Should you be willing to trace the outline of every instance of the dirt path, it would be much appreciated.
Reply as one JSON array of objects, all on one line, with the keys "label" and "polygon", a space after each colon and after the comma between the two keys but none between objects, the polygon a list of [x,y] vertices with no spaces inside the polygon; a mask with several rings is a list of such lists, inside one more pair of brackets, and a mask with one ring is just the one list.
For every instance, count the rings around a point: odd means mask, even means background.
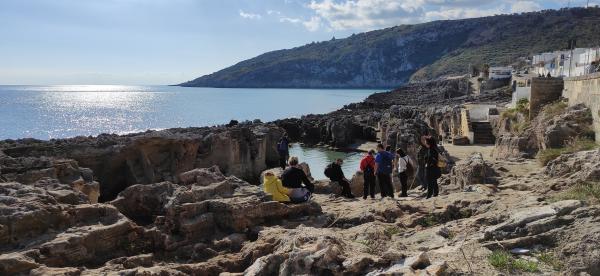
[{"label": "dirt path", "polygon": [[460,146],[449,144],[444,144],[443,146],[450,154],[456,160],[454,161],[459,161],[469,157],[472,154],[476,152],[481,152],[484,158],[490,160],[491,158],[491,154],[494,148],[494,145],[470,145]]}]

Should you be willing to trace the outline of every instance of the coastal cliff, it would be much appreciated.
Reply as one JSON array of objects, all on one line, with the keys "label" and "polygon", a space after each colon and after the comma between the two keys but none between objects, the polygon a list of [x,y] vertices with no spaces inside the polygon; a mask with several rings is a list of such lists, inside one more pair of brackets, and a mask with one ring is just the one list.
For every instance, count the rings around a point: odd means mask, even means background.
[{"label": "coastal cliff", "polygon": [[508,15],[500,15],[471,19],[438,21],[413,25],[404,25],[353,35],[347,38],[313,43],[294,48],[269,52],[205,76],[179,84],[183,86],[217,87],[322,88],[395,88],[409,81],[420,81],[467,74],[470,66],[481,68],[485,64],[496,66],[517,62],[519,58],[542,52],[565,48],[569,37],[578,37],[578,47],[594,46],[600,38],[600,33],[595,30],[596,18],[600,17],[600,8],[572,8]]}]

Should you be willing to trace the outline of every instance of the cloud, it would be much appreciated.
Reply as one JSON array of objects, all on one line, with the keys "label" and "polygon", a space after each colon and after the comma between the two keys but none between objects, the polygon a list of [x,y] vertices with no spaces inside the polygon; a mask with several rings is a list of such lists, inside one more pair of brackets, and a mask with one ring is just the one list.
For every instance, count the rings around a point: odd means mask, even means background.
[{"label": "cloud", "polygon": [[315,31],[319,30],[322,24],[322,21],[320,17],[319,17],[314,16],[310,18],[310,20],[302,22],[303,26],[310,31]]},{"label": "cloud", "polygon": [[267,14],[270,15],[281,15],[281,12],[276,10],[267,10]]},{"label": "cloud", "polygon": [[303,22],[302,19],[296,18],[281,17],[279,20],[281,22],[283,22],[295,24],[301,23]]},{"label": "cloud", "polygon": [[303,21],[304,26],[311,31],[315,31],[320,28],[338,30],[368,30],[402,24],[412,24],[443,19],[454,19],[480,17],[498,14],[541,10],[542,6],[536,1],[514,0],[396,0],[312,0],[305,6],[312,11],[311,19]]},{"label": "cloud", "polygon": [[511,11],[514,13],[528,12],[533,11],[540,10],[541,6],[537,3],[533,1],[518,1],[514,3],[513,3],[511,7]]},{"label": "cloud", "polygon": [[246,19],[255,20],[261,19],[263,17],[259,14],[249,13],[244,12],[243,10],[239,10],[239,14],[242,18]]}]

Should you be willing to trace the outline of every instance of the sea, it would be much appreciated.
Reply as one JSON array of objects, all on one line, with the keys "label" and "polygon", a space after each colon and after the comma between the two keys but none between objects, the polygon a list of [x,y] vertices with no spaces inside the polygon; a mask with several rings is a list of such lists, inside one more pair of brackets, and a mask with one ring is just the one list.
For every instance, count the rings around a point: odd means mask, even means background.
[{"label": "sea", "polygon": [[[6,139],[35,138],[44,140],[80,136],[95,136],[102,133],[111,133],[122,134],[178,127],[195,127],[225,124],[232,120],[242,121],[259,119],[264,122],[285,118],[299,117],[303,115],[325,113],[336,110],[347,104],[361,101],[379,90],[322,89],[206,88],[193,88],[173,86],[80,85],[23,86],[19,85],[0,85],[0,140]],[[313,168],[320,168],[336,158],[344,158],[348,160],[344,166],[344,170],[353,173],[358,157],[356,153],[341,153],[319,148],[306,148],[296,145],[290,153],[298,155]],[[323,178],[322,171],[313,169],[316,178]]]}]

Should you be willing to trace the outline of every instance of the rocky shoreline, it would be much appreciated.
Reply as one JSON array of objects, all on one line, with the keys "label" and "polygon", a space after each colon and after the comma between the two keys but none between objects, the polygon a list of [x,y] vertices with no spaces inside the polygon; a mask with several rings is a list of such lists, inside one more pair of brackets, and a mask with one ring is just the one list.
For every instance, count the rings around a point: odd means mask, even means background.
[{"label": "rocky shoreline", "polygon": [[[234,275],[493,275],[530,273],[596,275],[600,273],[600,207],[593,201],[565,198],[564,193],[584,183],[600,182],[600,150],[593,150],[564,154],[541,167],[525,153],[553,147],[562,141],[550,138],[583,135],[587,118],[583,109],[576,107],[533,123],[531,128],[521,133],[510,132],[509,119],[501,118],[494,124],[498,138],[493,157],[476,153],[458,161],[441,180],[441,197],[424,201],[415,190],[404,200],[350,200],[331,195],[340,187],[327,181],[317,180],[317,193],[311,202],[297,205],[274,202],[256,185],[263,171],[277,166],[276,142],[285,130],[292,140],[310,145],[327,145],[341,150],[366,141],[380,141],[394,147],[404,147],[411,155],[416,151],[418,138],[426,131],[447,139],[456,138],[461,106],[467,103],[507,103],[511,97],[505,88],[469,95],[465,79],[411,84],[390,92],[374,94],[361,103],[351,104],[331,113],[264,123],[256,122],[232,123],[227,126],[196,128],[180,128],[125,135],[105,135],[45,141],[30,139],[0,141],[0,275]],[[501,268],[492,264],[490,255],[515,248],[526,248],[533,253],[516,259],[536,267],[528,271],[513,267]],[[352,190],[360,191],[362,178],[358,175],[352,179]],[[532,141],[528,135],[537,136],[535,147],[515,141]]]}]

